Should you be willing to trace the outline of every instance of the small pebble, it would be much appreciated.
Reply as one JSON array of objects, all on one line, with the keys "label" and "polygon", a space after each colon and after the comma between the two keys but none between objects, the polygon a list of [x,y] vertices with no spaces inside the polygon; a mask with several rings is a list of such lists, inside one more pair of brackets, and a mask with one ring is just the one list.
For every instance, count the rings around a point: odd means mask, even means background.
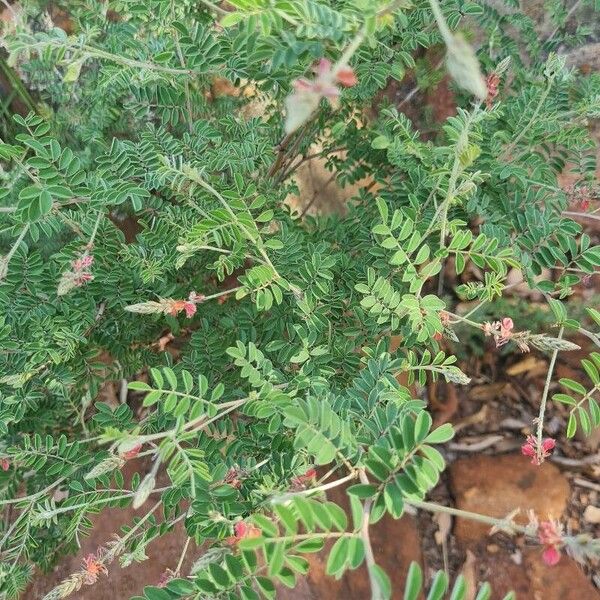
[{"label": "small pebble", "polygon": [[589,523],[596,524],[600,524],[600,507],[588,505],[584,511],[583,516],[585,521]]}]

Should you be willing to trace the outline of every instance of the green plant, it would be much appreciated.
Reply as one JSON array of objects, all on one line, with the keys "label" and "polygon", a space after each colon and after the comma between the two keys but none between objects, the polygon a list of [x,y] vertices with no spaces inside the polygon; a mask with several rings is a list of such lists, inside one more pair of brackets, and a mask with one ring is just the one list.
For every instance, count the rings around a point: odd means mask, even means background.
[{"label": "green plant", "polygon": [[[598,335],[568,317],[565,301],[582,278],[598,275],[600,249],[566,213],[572,191],[561,189],[557,177],[567,167],[577,174],[579,194],[593,184],[596,150],[585,125],[600,109],[600,76],[575,73],[553,50],[584,38],[559,34],[539,41],[531,21],[518,11],[500,14],[483,2],[418,0],[230,1],[228,11],[209,1],[68,2],[76,33],[39,26],[40,7],[33,5],[5,41],[12,63],[46,100],[46,110],[14,119],[20,133],[0,143],[2,243],[6,250],[0,261],[0,461],[0,505],[12,510],[0,527],[0,596],[17,597],[37,566],[47,568],[90,530],[89,515],[111,506],[153,507],[45,598],[62,598],[97,579],[117,557],[125,565],[144,557],[145,547],[183,519],[190,539],[209,548],[188,576],[176,567],[166,588],[147,588],[146,598],[273,598],[276,582],[291,586],[309,567],[304,556],[336,538],[326,570],[334,577],[367,561],[374,599],[391,596],[388,581],[371,550],[368,527],[387,513],[398,519],[406,506],[475,518],[508,532],[536,538],[553,556],[564,546],[580,558],[598,554],[598,542],[580,536],[546,535],[552,524],[520,526],[513,521],[465,513],[424,500],[446,465],[440,449],[453,435],[450,424],[434,429],[425,401],[396,379],[401,374],[421,384],[440,376],[457,385],[470,380],[439,344],[458,322],[503,344],[548,352],[552,358],[536,431],[523,448],[539,464],[552,445],[543,436],[544,416],[557,353],[578,348],[566,335],[579,330],[598,344]],[[417,48],[445,44],[459,107],[428,142],[396,106],[383,106],[373,121],[363,114],[386,84],[414,67]],[[371,183],[349,202],[347,214],[328,218],[298,215],[285,203],[298,165],[317,151],[343,186],[369,176]],[[475,320],[474,311],[502,294],[510,268],[549,299],[558,332],[516,330],[510,317],[484,323]],[[554,399],[571,405],[585,432],[599,426],[597,353],[582,364],[594,386],[591,390],[567,379],[561,382],[578,396],[558,395]],[[96,402],[102,384],[120,379],[143,404],[140,410]],[[350,484],[351,519],[323,493],[341,484]],[[147,457],[143,473],[126,486],[120,468],[133,457]],[[486,42],[477,52],[454,30],[478,26]],[[458,293],[480,302],[467,316],[451,312]],[[215,77],[226,77],[239,92],[220,97],[211,92]],[[186,342],[177,359],[164,348],[170,334]],[[126,218],[136,220],[136,239],[126,240],[118,224]],[[421,576],[414,566],[405,598],[417,598]],[[446,587],[439,575],[429,598],[441,598]],[[401,338],[400,348],[390,353],[390,335]],[[243,116],[260,101],[260,118]],[[451,269],[467,283],[450,285]],[[165,472],[168,483],[158,488],[157,474]],[[551,268],[553,279],[535,278]],[[316,79],[309,72],[319,60]]]}]

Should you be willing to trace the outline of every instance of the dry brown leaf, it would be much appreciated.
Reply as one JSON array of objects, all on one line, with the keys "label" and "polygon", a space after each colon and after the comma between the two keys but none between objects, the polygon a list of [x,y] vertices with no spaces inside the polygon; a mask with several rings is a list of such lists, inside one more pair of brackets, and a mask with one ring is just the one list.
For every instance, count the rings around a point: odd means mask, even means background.
[{"label": "dry brown leaf", "polygon": [[475,424],[483,423],[488,419],[488,415],[489,409],[488,405],[483,405],[481,409],[475,413],[464,418],[454,423],[454,427],[455,433],[465,428]]},{"label": "dry brown leaf", "polygon": [[524,373],[528,373],[530,377],[546,372],[547,366],[546,361],[540,359],[533,355],[528,355],[527,357],[506,369],[506,373],[510,376],[515,376]]},{"label": "dry brown leaf", "polygon": [[502,395],[505,395],[506,388],[510,388],[510,384],[503,382],[488,384],[478,385],[471,388],[468,393],[471,400],[484,401],[496,399]]},{"label": "dry brown leaf", "polygon": [[448,446],[451,450],[469,452],[478,452],[496,444],[504,439],[503,435],[487,435],[472,443],[452,443]]},{"label": "dry brown leaf", "polygon": [[463,600],[474,600],[476,596],[477,584],[477,578],[475,570],[476,558],[474,554],[469,550],[466,551],[466,559],[462,567],[461,572],[465,580],[466,589],[466,593]]},{"label": "dry brown leaf", "polygon": [[442,545],[446,542],[452,526],[452,518],[450,514],[444,513],[438,513],[432,518],[437,522],[438,528],[434,535],[435,540],[438,545]]}]

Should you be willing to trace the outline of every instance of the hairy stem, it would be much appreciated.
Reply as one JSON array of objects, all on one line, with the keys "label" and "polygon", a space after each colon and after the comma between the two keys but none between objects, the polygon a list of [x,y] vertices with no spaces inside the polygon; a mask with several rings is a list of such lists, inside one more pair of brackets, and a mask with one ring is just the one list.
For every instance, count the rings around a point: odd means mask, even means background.
[{"label": "hairy stem", "polygon": [[[536,446],[538,454],[538,460],[543,461],[542,450],[542,443],[544,419],[549,391],[553,373],[559,350],[557,349],[553,351],[549,366],[543,391],[537,423],[537,432],[536,434],[537,442]],[[561,327],[558,335],[558,339],[562,339],[564,327]]]}]

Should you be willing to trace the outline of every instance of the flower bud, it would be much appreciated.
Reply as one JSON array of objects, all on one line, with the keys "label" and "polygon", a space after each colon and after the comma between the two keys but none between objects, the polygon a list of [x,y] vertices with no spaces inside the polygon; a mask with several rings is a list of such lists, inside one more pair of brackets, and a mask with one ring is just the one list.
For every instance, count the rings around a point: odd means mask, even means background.
[{"label": "flower bud", "polygon": [[135,494],[133,500],[132,507],[136,509],[140,508],[145,502],[148,498],[156,486],[156,479],[153,473],[149,473],[142,481]]},{"label": "flower bud", "polygon": [[121,458],[128,460],[136,457],[139,453],[143,444],[137,438],[133,438],[124,441],[118,446],[117,451]]}]

